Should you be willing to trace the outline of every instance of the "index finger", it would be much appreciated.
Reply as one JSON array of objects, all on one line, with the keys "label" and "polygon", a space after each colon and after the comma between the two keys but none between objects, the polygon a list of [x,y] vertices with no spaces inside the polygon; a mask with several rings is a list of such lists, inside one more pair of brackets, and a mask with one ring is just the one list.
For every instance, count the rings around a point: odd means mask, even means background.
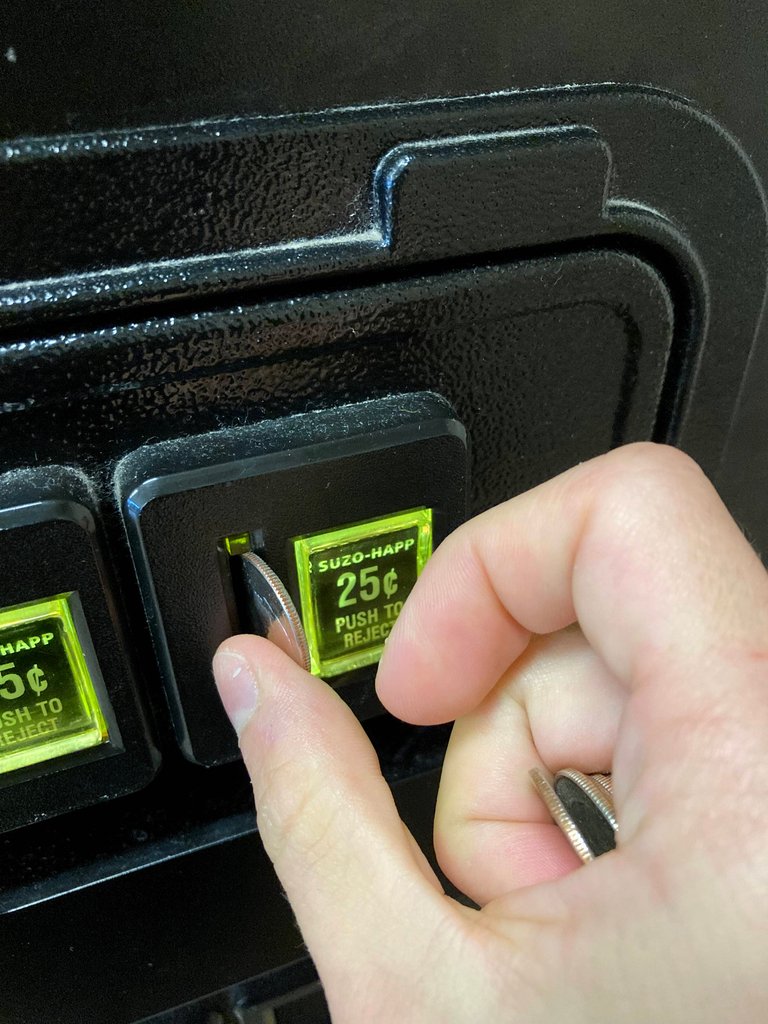
[{"label": "index finger", "polygon": [[[761,667],[768,624],[768,580],[762,566],[707,479],[691,459],[671,447],[641,444],[619,449],[577,467],[465,524],[442,544],[425,569],[392,632],[379,669],[377,688],[383,703],[397,716],[422,725],[451,720],[474,709],[525,647],[531,633],[550,633],[578,620],[587,639],[617,677],[629,684],[644,682],[646,689],[665,687],[668,715],[701,715],[729,686],[729,695],[763,701],[762,681],[757,687],[755,667]],[[692,671],[699,673],[695,687],[666,685],[675,675],[687,678]],[[718,658],[740,668],[726,681]]]}]

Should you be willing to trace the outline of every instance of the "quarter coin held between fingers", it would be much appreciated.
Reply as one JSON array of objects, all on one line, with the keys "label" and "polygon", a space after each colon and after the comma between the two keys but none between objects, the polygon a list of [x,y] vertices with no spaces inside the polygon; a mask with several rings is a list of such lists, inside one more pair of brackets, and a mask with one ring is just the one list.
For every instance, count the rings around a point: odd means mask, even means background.
[{"label": "quarter coin held between fingers", "polygon": [[565,769],[557,773],[553,783],[540,768],[532,768],[530,775],[536,789],[549,811],[553,819],[563,832],[580,859],[585,863],[615,848],[617,824],[613,802],[611,776],[606,773],[588,775],[575,769]]},{"label": "quarter coin held between fingers", "polygon": [[309,648],[301,619],[285,586],[277,575],[266,562],[253,552],[248,552],[240,556],[247,593],[247,603],[253,630],[279,647],[307,672],[310,668]]}]

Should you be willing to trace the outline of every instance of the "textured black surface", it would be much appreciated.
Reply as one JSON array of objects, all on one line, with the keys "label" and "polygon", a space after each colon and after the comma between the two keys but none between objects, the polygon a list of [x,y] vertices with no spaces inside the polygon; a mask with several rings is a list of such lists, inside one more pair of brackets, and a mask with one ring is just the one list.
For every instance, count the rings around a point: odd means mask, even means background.
[{"label": "textured black surface", "polygon": [[[9,138],[60,132],[101,132],[115,128],[182,123],[191,119],[294,113],[363,104],[605,82],[648,85],[686,97],[738,139],[764,182],[768,177],[768,139],[764,118],[768,87],[768,9],[762,0],[710,0],[695,7],[687,0],[577,0],[521,0],[512,7],[500,0],[479,4],[474,0],[392,0],[385,4],[364,0],[288,0],[277,5],[247,0],[223,4],[213,0],[174,0],[159,7],[148,0],[108,0],[98,6],[49,0],[31,6],[26,0],[7,0],[0,19],[0,135]],[[768,552],[768,428],[764,411],[768,401],[768,325],[763,325],[751,369],[744,382],[742,410],[718,478],[729,502],[760,549]],[[13,215],[2,227],[15,231]],[[74,227],[62,221],[63,235]]]},{"label": "textured black surface", "polygon": [[765,152],[763,119],[768,73],[764,59],[768,20],[762,0],[710,0],[694,8],[684,0],[629,0],[619,6],[609,0],[578,0],[564,7],[558,0],[521,0],[511,8],[500,0],[479,4],[472,0],[389,0],[285,0],[280,4],[235,0],[224,5],[212,0],[171,0],[159,7],[148,0],[111,0],[91,9],[73,0],[41,3],[32,9],[22,0],[9,0],[4,9],[3,49],[12,45],[16,62],[3,61],[2,130],[8,136],[172,123],[238,113],[279,114],[369,103],[596,82],[647,83],[689,96],[747,141],[754,158]]},{"label": "textured black surface", "polygon": [[[92,463],[121,456],[146,439],[159,440],[185,434],[193,422],[197,431],[415,390],[434,391],[449,399],[474,441],[474,510],[487,506],[577,459],[628,437],[647,437],[653,431],[660,387],[673,327],[669,296],[657,273],[639,259],[609,251],[485,267],[365,288],[269,302],[263,305],[149,322],[7,350],[4,366],[9,413],[0,419],[4,458],[22,462],[54,447],[60,457]],[[581,415],[597,404],[607,411],[605,417]]]},{"label": "textured black surface", "polygon": [[[0,288],[0,314],[28,336],[32,318],[68,316],[162,300],[170,311],[257,288],[284,289],[288,280],[316,290],[319,278],[342,277],[346,286],[364,271],[400,275],[431,260],[480,262],[490,250],[527,254],[546,243],[642,247],[647,256],[676,278],[676,353],[658,437],[678,442],[715,473],[758,322],[765,286],[765,207],[759,183],[738,144],[715,123],[686,104],[650,91],[597,88],[346,112],[273,121],[250,120],[77,139],[36,140],[8,147],[1,168],[7,228],[0,238],[8,284]],[[86,346],[101,352],[119,343],[111,316],[95,338],[76,330],[9,346],[3,362],[29,375],[37,355]],[[7,412],[25,408],[8,398]]]},{"label": "textured black surface", "polygon": [[[595,128],[579,126],[578,117],[598,119],[609,95],[560,96],[561,116],[549,125],[542,100],[511,103],[508,97],[456,104],[453,118],[441,105],[423,104],[411,110],[386,109],[280,121],[253,119],[74,140],[37,140],[0,151],[0,180],[3,184],[2,208],[14,214],[0,244],[0,281],[83,275],[83,281],[57,284],[58,289],[77,287],[87,300],[94,270],[120,270],[121,290],[99,296],[100,305],[126,302],[131,292],[147,293],[150,281],[177,278],[182,289],[256,275],[292,276],[291,267],[280,266],[290,244],[302,241],[302,263],[375,262],[409,262],[565,240],[609,228],[601,223],[611,162],[610,148]],[[629,94],[625,101],[642,109],[644,94]],[[673,106],[657,97],[654,102],[663,118]]]}]

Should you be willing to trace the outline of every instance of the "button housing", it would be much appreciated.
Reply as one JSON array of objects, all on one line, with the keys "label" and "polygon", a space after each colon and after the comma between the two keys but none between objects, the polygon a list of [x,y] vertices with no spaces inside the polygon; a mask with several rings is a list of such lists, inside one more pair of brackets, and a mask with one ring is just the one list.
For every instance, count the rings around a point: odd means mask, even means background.
[{"label": "button housing", "polygon": [[[436,395],[419,393],[361,403],[144,447],[123,460],[117,468],[116,484],[179,742],[187,759],[210,766],[238,757],[236,738],[224,714],[212,678],[211,659],[219,643],[247,626],[238,612],[225,540],[248,536],[255,539],[258,552],[289,587],[294,603],[300,603],[292,539],[418,507],[432,508],[435,546],[466,517],[467,457],[465,433],[446,402]],[[373,665],[334,677],[334,684],[362,718],[382,710],[373,693]]]},{"label": "button housing", "polygon": [[[91,497],[93,486],[82,474],[65,467],[51,466],[5,474],[0,480],[0,610],[43,602],[49,598],[68,594],[77,634],[94,679],[95,691],[108,735],[105,741],[0,774],[0,832],[140,789],[151,780],[159,763],[123,648],[119,605]],[[5,699],[0,711],[7,711],[13,701]]]}]

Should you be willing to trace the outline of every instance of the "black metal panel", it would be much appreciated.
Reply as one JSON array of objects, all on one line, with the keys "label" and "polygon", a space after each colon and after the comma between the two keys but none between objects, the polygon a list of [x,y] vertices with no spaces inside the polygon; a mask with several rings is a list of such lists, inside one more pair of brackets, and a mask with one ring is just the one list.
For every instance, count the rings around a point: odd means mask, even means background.
[{"label": "black metal panel", "polygon": [[674,323],[669,294],[658,274],[640,260],[616,251],[538,259],[404,280],[399,283],[277,300],[258,306],[164,319],[14,348],[6,352],[6,396],[15,411],[0,420],[5,459],[22,463],[55,448],[58,457],[91,464],[121,457],[147,439],[160,440],[194,432],[411,391],[436,391],[450,402],[473,437],[473,510],[481,509],[580,459],[627,439],[652,435]]},{"label": "black metal panel", "polygon": [[[512,8],[503,0],[418,0],[339,2],[335,0],[290,0],[278,4],[173,0],[160,6],[148,0],[107,0],[97,6],[72,1],[29,4],[26,0],[7,0],[0,21],[0,137],[7,139],[73,131],[88,133],[244,115],[290,114],[360,105],[605,82],[627,85],[642,83],[677,94],[698,106],[738,139],[763,180],[768,179],[768,135],[763,124],[768,85],[768,10],[762,0],[711,0],[694,8],[688,0],[573,0],[522,0]],[[768,325],[763,326],[753,368],[745,379],[742,414],[720,478],[727,497],[756,541],[768,551],[768,433],[763,412],[768,400]],[[2,226],[16,231],[14,211]],[[61,223],[64,235],[77,230],[77,224]],[[680,144],[685,151],[687,132],[680,133]]]},{"label": "black metal panel", "polygon": [[[0,310],[16,331],[34,317],[70,315],[157,301],[199,303],[207,296],[295,281],[317,289],[319,277],[398,271],[438,259],[475,257],[490,251],[514,252],[552,242],[635,246],[676,276],[677,334],[673,371],[658,436],[678,442],[714,473],[758,324],[765,290],[765,206],[761,188],[745,155],[721,127],[683,102],[646,90],[604,88],[507,95],[267,121],[256,119],[74,139],[35,140],[7,146],[2,167],[9,230],[0,240],[8,283],[0,289]],[[74,348],[85,341],[78,332],[7,348],[3,362],[17,375],[30,355]],[[104,320],[103,347],[113,340],[110,320]],[[5,409],[24,409],[24,401],[14,397]],[[434,196],[452,197],[435,207]]]},{"label": "black metal panel", "polygon": [[101,859],[138,843],[131,835],[178,836],[248,806],[240,775],[229,773],[217,781],[174,762],[165,709],[112,485],[112,461],[146,441],[237,423],[404,390],[440,390],[456,409],[471,437],[471,511],[478,511],[620,441],[648,437],[653,430],[672,330],[669,296],[657,274],[639,260],[613,251],[500,265],[296,300],[280,300],[247,310],[202,314],[75,337],[70,341],[13,350],[9,378],[24,409],[5,416],[4,458],[23,464],[45,455],[90,466],[100,498],[99,511],[127,607],[132,650],[145,696],[154,709],[166,761],[162,774],[139,800],[100,810],[89,822],[72,819],[59,825],[53,864],[43,832],[17,844],[14,870],[6,877],[10,886],[27,882],[57,890],[56,874],[78,868],[86,878],[99,877]]},{"label": "black metal panel", "polygon": [[29,5],[25,0],[6,0],[2,48],[13,52],[3,63],[4,102],[0,114],[0,129],[5,137],[164,124],[247,113],[272,115],[393,101],[597,82],[650,83],[691,98],[746,141],[754,159],[768,155],[763,122],[768,73],[765,59],[768,18],[763,0],[710,0],[693,8],[688,0],[584,0],[520,0],[512,7],[504,0],[387,0],[282,0],[279,5],[249,0],[199,0],[192,6],[185,0],[109,0],[92,7],[70,0]]},{"label": "black metal panel", "polygon": [[[269,122],[256,119],[77,139],[37,140],[10,145],[0,159],[4,211],[15,212],[0,243],[0,281],[6,281],[4,319],[28,313],[37,289],[26,280],[46,279],[44,305],[71,304],[77,291],[83,305],[115,306],[174,283],[177,292],[296,274],[283,264],[294,246],[301,265],[360,267],[393,262],[401,264],[578,238],[606,230],[601,223],[610,173],[610,151],[595,129],[578,126],[591,105],[559,97],[569,126],[542,124],[543,105],[485,99],[456,105],[454,110],[425,103],[411,110],[386,109]],[[106,284],[105,270],[111,271],[112,287],[93,296],[94,283]]]}]

